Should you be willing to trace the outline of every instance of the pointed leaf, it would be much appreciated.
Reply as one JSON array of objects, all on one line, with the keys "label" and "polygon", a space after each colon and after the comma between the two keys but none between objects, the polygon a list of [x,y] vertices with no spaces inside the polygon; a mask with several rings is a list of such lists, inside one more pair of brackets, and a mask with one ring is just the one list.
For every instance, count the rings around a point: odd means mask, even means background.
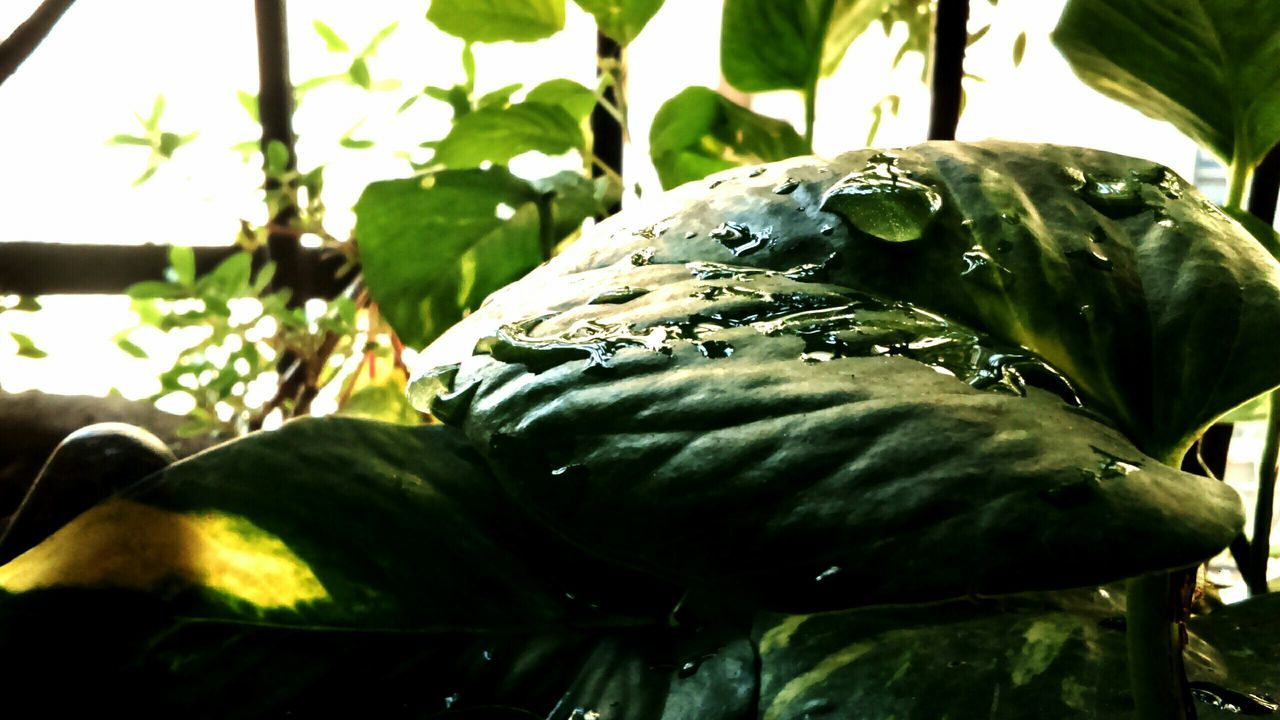
[{"label": "pointed leaf", "polygon": [[573,118],[581,121],[587,117],[596,103],[595,95],[592,90],[574,81],[566,79],[553,79],[544,82],[531,89],[526,96],[526,101],[563,107]]},{"label": "pointed leaf", "polygon": [[332,52],[349,52],[349,46],[332,28],[322,21],[317,19],[313,23],[313,27],[316,32],[324,41],[328,50]]},{"label": "pointed leaf", "polygon": [[798,133],[786,122],[757,114],[734,103],[708,88],[690,87],[664,103],[655,117],[650,132],[650,153],[664,188],[670,188],[727,169],[746,164],[772,161],[805,153],[805,143]]},{"label": "pointed leaf", "polygon": [[471,42],[497,42],[507,40],[525,42],[547,38],[564,28],[565,11],[564,0],[432,0],[426,18],[445,32]]},{"label": "pointed leaf", "polygon": [[1217,154],[1225,162],[1237,161],[1249,167],[1256,165],[1280,137],[1280,46],[1274,29],[1280,26],[1280,4],[1244,2],[1237,0],[1146,0],[1122,3],[1099,0],[1070,0],[1051,38],[1083,81],[1101,93],[1125,103],[1156,119],[1168,121],[1196,142]]},{"label": "pointed leaf", "polygon": [[593,16],[600,31],[614,40],[624,47],[632,42],[663,4],[663,0],[574,0],[580,7]]},{"label": "pointed leaf", "polygon": [[833,74],[850,44],[885,10],[882,0],[726,0],[723,13],[720,52],[721,70],[726,80],[736,88],[745,92],[759,92],[782,89],[805,90],[821,77]]},{"label": "pointed leaf", "polygon": [[584,146],[585,141],[579,123],[561,107],[531,102],[525,102],[503,108],[493,107],[479,109],[457,119],[449,133],[437,146],[432,162],[451,169],[475,167],[486,161],[503,164],[515,156],[531,150],[555,156]]}]

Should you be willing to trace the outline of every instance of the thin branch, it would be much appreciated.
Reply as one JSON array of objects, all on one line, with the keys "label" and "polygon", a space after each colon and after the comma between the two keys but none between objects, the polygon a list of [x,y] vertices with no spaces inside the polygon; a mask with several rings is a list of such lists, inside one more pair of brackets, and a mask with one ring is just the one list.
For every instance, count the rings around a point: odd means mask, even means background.
[{"label": "thin branch", "polygon": [[964,59],[968,37],[967,28],[969,13],[969,0],[940,0],[934,13],[929,70],[932,101],[928,134],[928,140],[954,140],[963,104]]},{"label": "thin branch", "polygon": [[28,19],[18,26],[0,45],[0,84],[4,83],[35,50],[75,0],[44,0]]}]

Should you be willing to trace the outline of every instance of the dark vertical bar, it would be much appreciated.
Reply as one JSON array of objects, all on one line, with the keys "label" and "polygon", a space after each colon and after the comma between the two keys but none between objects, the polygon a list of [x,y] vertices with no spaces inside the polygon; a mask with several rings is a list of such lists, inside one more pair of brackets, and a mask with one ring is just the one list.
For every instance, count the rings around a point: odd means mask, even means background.
[{"label": "dark vertical bar", "polygon": [[[602,106],[598,105],[593,109],[590,119],[593,141],[592,151],[595,158],[621,176],[623,168],[623,149],[624,139],[623,128],[619,121]],[[609,63],[614,63],[620,68],[623,61],[622,47],[615,41],[602,33],[597,32],[597,53],[598,75],[606,71],[602,68]],[[625,89],[619,94],[617,85],[610,85],[603,94],[604,100],[610,103],[616,108],[623,108],[618,98],[625,97]],[[618,86],[625,82],[625,71],[621,69],[614,73]],[[592,167],[593,177],[598,177],[605,174],[601,168]],[[609,214],[617,213],[621,206],[609,207]]]},{"label": "dark vertical bar", "polygon": [[969,13],[969,0],[938,0],[933,19],[930,71],[930,85],[932,101],[928,136],[928,140],[954,140],[963,104],[962,80],[964,75],[964,60],[968,37],[967,28]]},{"label": "dark vertical bar", "polygon": [[0,84],[7,80],[32,53],[46,37],[74,0],[44,0],[26,21],[19,25],[0,45]]},{"label": "dark vertical bar", "polygon": [[[285,0],[255,0],[260,85],[258,97],[265,171],[268,146],[275,140],[288,149],[288,168],[293,169],[296,165],[292,125],[293,91],[288,68],[288,51]],[[290,204],[278,208],[269,223],[276,229],[268,235],[268,249],[270,257],[277,265],[274,284],[277,289],[289,288],[293,291],[291,302],[297,305],[314,293],[311,257],[303,251],[296,234],[284,231],[296,215],[297,209]],[[278,187],[278,182],[267,177],[267,189]]]},{"label": "dark vertical bar", "polygon": [[1278,196],[1280,196],[1280,144],[1271,149],[1254,171],[1251,182],[1247,206],[1248,211],[1268,224],[1274,224],[1276,215]]}]

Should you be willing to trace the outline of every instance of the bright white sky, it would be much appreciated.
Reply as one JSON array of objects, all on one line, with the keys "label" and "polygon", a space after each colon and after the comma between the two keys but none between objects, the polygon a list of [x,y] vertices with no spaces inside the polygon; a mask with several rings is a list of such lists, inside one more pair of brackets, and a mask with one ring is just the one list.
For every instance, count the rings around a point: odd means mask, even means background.
[{"label": "bright white sky", "polygon": [[[236,90],[254,91],[258,85],[252,2],[182,3],[180,14],[168,0],[116,0],[75,4],[32,58],[0,90],[0,241],[226,244],[234,237],[240,217],[261,221],[257,171],[229,147],[255,136],[255,127],[236,100]],[[424,99],[401,116],[394,111],[409,94],[427,84],[447,86],[461,80],[460,41],[435,30],[426,20],[423,0],[383,0],[375,4],[313,0],[290,4],[292,74],[295,81],[344,71],[348,61],[326,50],[311,23],[322,18],[357,48],[392,20],[401,23],[371,64],[374,79],[402,79],[400,90],[371,93],[345,85],[329,85],[309,95],[295,118],[301,166],[326,165],[326,195],[334,234],[345,234],[353,221],[349,208],[367,182],[407,174],[408,166],[394,154],[446,133],[450,113],[445,105]],[[1190,178],[1196,148],[1175,130],[1095,93],[1077,80],[1048,40],[1063,0],[1005,0],[996,8],[974,1],[971,30],[995,22],[987,36],[970,49],[967,68],[987,81],[968,83],[968,105],[958,132],[962,140],[992,137],[1090,146],[1156,159]],[[162,351],[151,361],[133,360],[115,348],[110,336],[132,322],[124,298],[46,298],[42,316],[0,313],[0,387],[13,392],[37,386],[53,392],[104,394],[114,386],[131,398],[153,392],[157,368],[168,360]],[[659,190],[647,157],[648,126],[661,103],[689,84],[718,86],[719,0],[670,0],[628,52],[631,145],[627,157],[628,184],[639,181],[647,194]],[[903,29],[887,40],[876,26],[855,43],[838,72],[820,86],[816,147],[827,155],[863,145],[871,121],[870,106],[890,92],[903,96],[900,117],[885,117],[876,144],[901,146],[924,139],[928,106],[919,56],[909,56],[895,71],[888,68]],[[531,85],[558,75],[591,85],[594,74],[594,28],[590,18],[569,1],[566,30],[549,40],[532,44],[501,43],[476,48],[481,92],[519,81]],[[146,149],[105,145],[111,134],[139,132],[134,113],[146,113],[158,92],[168,98],[162,129],[201,135],[139,189],[130,185],[146,164]],[[799,123],[803,109],[796,93],[772,93],[756,97],[755,109]],[[7,329],[31,334],[51,356],[41,362],[14,357]],[[28,16],[39,0],[8,0],[0,5],[0,34]],[[577,158],[529,158],[516,170],[532,173],[578,163]],[[355,136],[379,139],[378,147],[360,151],[341,148],[336,140],[359,122]],[[1023,30],[1029,38],[1023,65],[1013,69],[1010,46]]]}]

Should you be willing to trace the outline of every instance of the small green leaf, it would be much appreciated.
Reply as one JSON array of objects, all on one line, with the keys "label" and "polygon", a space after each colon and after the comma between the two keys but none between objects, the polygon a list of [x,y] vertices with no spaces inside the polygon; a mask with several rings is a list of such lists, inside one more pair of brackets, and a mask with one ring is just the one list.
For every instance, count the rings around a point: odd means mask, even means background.
[{"label": "small green leaf", "polygon": [[414,105],[421,96],[421,93],[416,95],[413,95],[406,99],[397,109],[397,114],[404,112]]},{"label": "small green leaf", "polygon": [[437,146],[431,163],[450,168],[476,167],[485,161],[504,163],[517,155],[529,151],[538,151],[550,155],[557,155],[584,146],[585,140],[578,122],[562,107],[530,102],[525,102],[502,108],[493,107],[477,110],[457,119],[449,133]]},{"label": "small green leaf", "polygon": [[373,147],[375,143],[374,141],[366,139],[358,139],[349,136],[340,138],[339,143],[342,147],[350,149],[365,149]]},{"label": "small green leaf", "polygon": [[195,276],[195,256],[194,249],[188,246],[174,245],[169,248],[168,257],[170,267],[173,273],[173,280],[177,285],[188,287],[194,284]]},{"label": "small green leaf", "polygon": [[595,95],[592,90],[572,80],[559,78],[543,82],[531,89],[526,95],[525,102],[534,102],[562,107],[573,117],[581,121],[587,117],[596,103]]},{"label": "small green leaf", "polygon": [[177,283],[158,281],[142,281],[126,287],[125,294],[135,300],[166,299],[173,299],[188,296],[188,290]]},{"label": "small green leaf", "polygon": [[593,16],[600,31],[614,40],[624,47],[632,42],[663,4],[663,0],[574,0],[580,7]]},{"label": "small green leaf", "polygon": [[725,0],[723,13],[720,50],[721,69],[726,81],[743,92],[759,92],[782,89],[805,90],[822,77],[833,73],[850,45],[884,10],[882,0],[737,0]]},{"label": "small green leaf", "polygon": [[395,32],[399,25],[399,21],[395,21],[382,28],[374,35],[358,56],[365,58],[373,56],[383,41]]},{"label": "small green leaf", "polygon": [[28,295],[20,295],[16,304],[9,310],[28,312],[35,312],[42,309],[40,304],[36,297]]},{"label": "small green leaf", "polygon": [[468,90],[465,86],[455,85],[448,89],[434,86],[424,87],[423,94],[430,98],[449,104],[453,110],[455,121],[473,110]]},{"label": "small green leaf", "polygon": [[132,185],[136,187],[140,186],[153,177],[160,167],[155,164],[150,164],[147,168],[140,176],[133,181]]},{"label": "small green leaf", "polygon": [[150,115],[144,122],[144,126],[149,130],[156,130],[165,107],[165,99],[162,94],[156,96]]},{"label": "small green leaf", "polygon": [[492,107],[504,107],[510,104],[511,95],[517,91],[522,87],[522,83],[514,83],[482,95],[476,102],[476,108],[481,109]]},{"label": "small green leaf", "polygon": [[987,24],[975,31],[968,34],[966,42],[966,47],[969,47],[976,43],[989,32],[991,25]]},{"label": "small green leaf", "polygon": [[142,348],[133,342],[125,335],[123,336],[116,336],[115,341],[117,347],[130,356],[140,359],[146,359],[150,356]]},{"label": "small green leaf", "polygon": [[237,93],[237,97],[240,104],[245,111],[255,123],[260,122],[260,116],[257,96],[247,91],[239,90]]},{"label": "small green leaf", "polygon": [[1012,51],[1013,65],[1016,67],[1020,66],[1025,53],[1027,38],[1027,34],[1023,32],[1018,35],[1013,44]]},{"label": "small green leaf", "polygon": [[267,173],[272,176],[277,177],[287,172],[291,159],[291,155],[287,146],[282,142],[273,138],[268,144],[265,160]]},{"label": "small green leaf", "polygon": [[17,344],[17,356],[35,359],[39,359],[47,357],[47,353],[37,347],[29,336],[15,332],[10,332],[10,336]]},{"label": "small green leaf", "polygon": [[664,188],[668,188],[740,165],[776,160],[806,153],[805,144],[797,132],[786,122],[757,114],[734,103],[708,88],[690,87],[664,103],[655,117],[650,132],[650,153]]},{"label": "small green leaf", "polygon": [[115,145],[130,145],[151,147],[152,142],[147,138],[123,134],[118,134],[113,136],[108,140],[108,144]]},{"label": "small green leaf", "polygon": [[1167,121],[1226,162],[1255,166],[1280,137],[1280,43],[1276,39],[1276,28],[1280,26],[1280,2],[1233,2],[1222,0],[1147,0],[1119,3],[1108,0],[1069,0],[1051,37],[1081,79],[1098,91],[1159,120]]},{"label": "small green leaf", "polygon": [[547,38],[563,29],[565,16],[564,0],[432,0],[426,18],[445,32],[471,42],[490,42],[509,41],[526,42]]},{"label": "small green leaf", "polygon": [[226,300],[251,295],[252,254],[244,250],[234,254],[224,260],[210,272],[200,278],[196,285],[195,294],[206,302],[213,310],[215,302],[225,303]]},{"label": "small green leaf", "polygon": [[349,51],[349,46],[332,28],[322,21],[317,19],[313,23],[313,27],[316,32],[324,41],[328,50],[334,52],[345,52]]},{"label": "small green leaf", "polygon": [[372,82],[367,64],[364,58],[357,57],[351,64],[348,70],[348,76],[351,83],[366,89],[371,89]]}]

